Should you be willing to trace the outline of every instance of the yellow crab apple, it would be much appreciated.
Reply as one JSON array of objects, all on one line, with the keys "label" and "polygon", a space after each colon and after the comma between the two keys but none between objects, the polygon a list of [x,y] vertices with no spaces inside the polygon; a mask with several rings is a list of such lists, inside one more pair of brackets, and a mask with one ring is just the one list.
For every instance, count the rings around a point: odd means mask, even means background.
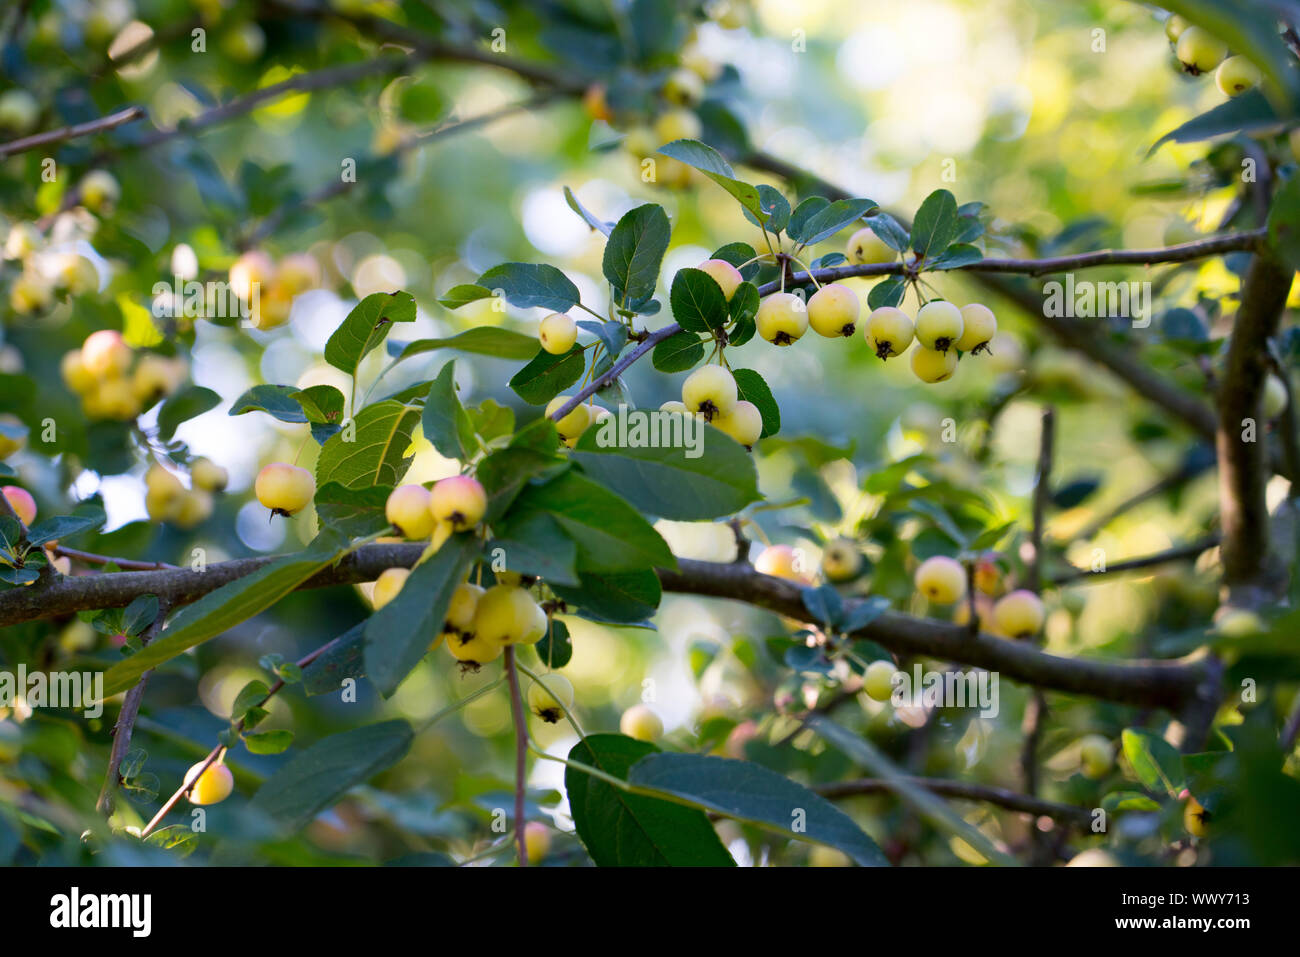
[{"label": "yellow crab apple", "polygon": [[801,552],[790,545],[779,544],[765,547],[754,563],[755,570],[764,574],[799,582],[806,581],[807,576],[803,565]]},{"label": "yellow crab apple", "polygon": [[1113,767],[1115,750],[1111,742],[1100,734],[1090,734],[1080,740],[1080,755],[1081,767],[1084,775],[1092,779],[1099,779],[1105,777]]},{"label": "yellow crab apple", "polygon": [[673,71],[668,77],[662,89],[663,96],[668,102],[680,106],[695,106],[703,98],[705,87],[703,80],[697,73],[687,68],[682,68]]},{"label": "yellow crab apple", "polygon": [[410,574],[410,570],[403,567],[395,567],[384,570],[376,580],[371,595],[372,606],[375,610],[379,610],[394,599],[401,590]]},{"label": "yellow crab apple", "polygon": [[1183,819],[1185,829],[1194,837],[1203,838],[1207,836],[1210,830],[1211,814],[1193,797],[1189,796],[1185,805]]},{"label": "yellow crab apple", "polygon": [[978,353],[987,350],[997,330],[997,320],[992,310],[981,304],[973,303],[962,307],[960,311],[963,324],[962,335],[956,340],[955,347],[962,352]]},{"label": "yellow crab apple", "polygon": [[663,732],[663,722],[656,713],[644,704],[639,703],[627,709],[620,718],[620,731],[625,735],[641,741],[652,742],[661,736]]},{"label": "yellow crab apple", "polygon": [[683,382],[682,401],[688,411],[701,414],[710,422],[733,413],[739,400],[737,386],[732,372],[721,366],[708,365],[696,370]]},{"label": "yellow crab apple", "polygon": [[191,483],[197,488],[212,492],[216,492],[224,490],[230,478],[226,469],[216,464],[206,457],[200,456],[193,461],[190,466]]},{"label": "yellow crab apple", "polygon": [[1213,70],[1223,60],[1227,53],[1227,45],[1208,31],[1198,26],[1188,26],[1178,37],[1175,48],[1177,56],[1186,72],[1196,75]]},{"label": "yellow crab apple", "polygon": [[[572,448],[581,436],[592,424],[594,416],[591,406],[581,402],[568,413],[555,422],[556,428],[562,442],[568,447]],[[567,395],[560,395],[551,400],[547,405],[545,414],[549,419],[572,398]]]},{"label": "yellow crab apple", "polygon": [[460,634],[448,633],[446,639],[446,648],[462,665],[462,671],[477,671],[479,666],[490,662],[501,656],[505,647],[499,643],[491,641],[473,632]]},{"label": "yellow crab apple", "polygon": [[86,370],[97,379],[124,375],[132,361],[132,349],[125,341],[121,333],[115,330],[103,329],[91,333],[82,344],[81,359]]},{"label": "yellow crab apple", "polygon": [[863,689],[871,699],[881,702],[889,701],[893,693],[893,679],[898,670],[892,661],[879,660],[871,663],[865,670],[863,677]]},{"label": "yellow crab apple", "polygon": [[86,294],[98,290],[100,281],[99,273],[93,262],[85,256],[73,253],[60,255],[57,261],[55,278],[58,286],[74,296]]},{"label": "yellow crab apple", "polygon": [[740,400],[728,414],[714,417],[712,424],[746,448],[751,448],[761,436],[763,427],[762,415],[758,407],[749,401]]},{"label": "yellow crab apple", "polygon": [[846,256],[851,264],[872,264],[892,262],[897,257],[897,252],[877,236],[872,227],[863,227],[852,234],[846,246]]},{"label": "yellow crab apple", "polygon": [[280,262],[276,271],[276,277],[283,292],[290,298],[319,286],[321,282],[321,267],[314,256],[304,251],[286,255]]},{"label": "yellow crab apple", "polygon": [[275,263],[269,255],[259,250],[251,250],[239,256],[229,268],[229,287],[240,300],[248,301],[252,299],[254,291],[260,292],[267,287],[276,274]]},{"label": "yellow crab apple", "polygon": [[577,325],[574,319],[565,313],[552,313],[544,318],[539,325],[539,340],[542,347],[546,352],[555,355],[566,353],[574,346],[577,334]]},{"label": "yellow crab apple", "polygon": [[727,300],[731,299],[739,285],[744,281],[741,273],[733,264],[721,259],[709,259],[700,263],[696,268],[706,273],[717,282]]},{"label": "yellow crab apple", "polygon": [[83,205],[92,212],[99,214],[109,211],[117,202],[120,197],[120,187],[114,176],[105,170],[92,170],[82,179],[79,190],[80,198]]},{"label": "yellow crab apple", "polygon": [[654,125],[654,132],[660,146],[679,139],[699,139],[702,133],[702,124],[699,118],[692,110],[682,108],[666,111],[657,118]]},{"label": "yellow crab apple", "polygon": [[34,522],[37,512],[37,505],[31,494],[18,486],[7,485],[0,490],[18,519],[26,526],[30,526]]},{"label": "yellow crab apple", "polygon": [[433,486],[429,502],[430,512],[436,521],[450,525],[455,532],[464,531],[478,525],[486,511],[487,503],[486,493],[482,485],[474,478],[465,474],[441,479]]},{"label": "yellow crab apple", "polygon": [[194,489],[185,491],[176,504],[172,516],[172,520],[177,527],[184,529],[193,528],[205,521],[213,512],[213,500],[211,494],[202,490]]},{"label": "yellow crab apple", "polygon": [[994,606],[994,625],[1001,634],[1014,638],[1022,638],[1036,635],[1042,626],[1045,618],[1045,610],[1041,599],[1031,591],[1021,589],[1011,592],[999,599]]},{"label": "yellow crab apple", "polygon": [[864,333],[866,340],[877,356],[883,360],[900,355],[908,349],[914,337],[914,326],[912,321],[903,310],[892,306],[881,306],[872,311],[868,317]]},{"label": "yellow crab apple", "polygon": [[178,387],[183,376],[184,363],[153,353],[146,353],[139,358],[132,373],[131,380],[131,388],[137,400],[146,408],[153,405],[157,400],[170,394]]},{"label": "yellow crab apple", "polygon": [[394,489],[386,501],[385,514],[388,521],[400,530],[405,537],[412,540],[428,538],[432,534],[436,521],[430,510],[431,493],[421,485],[407,484]]},{"label": "yellow crab apple", "polygon": [[190,802],[196,805],[207,805],[219,803],[227,798],[233,792],[234,784],[233,773],[219,758],[204,769],[204,761],[194,765],[185,773],[184,784],[189,788],[188,795]]},{"label": "yellow crab apple", "polygon": [[473,621],[473,629],[475,637],[496,645],[535,644],[547,631],[546,613],[527,590],[517,586],[500,584],[488,589],[479,597]]},{"label": "yellow crab apple", "polygon": [[932,300],[921,307],[917,314],[915,324],[915,338],[924,348],[944,353],[954,346],[964,333],[964,321],[960,309],[950,302],[942,300]]},{"label": "yellow crab apple", "polygon": [[457,587],[450,600],[441,633],[448,634],[467,635],[472,633],[474,621],[479,601],[485,592],[484,588],[464,581]]},{"label": "yellow crab apple", "polygon": [[1258,85],[1262,79],[1261,71],[1250,60],[1240,55],[1235,55],[1223,60],[1216,71],[1216,84],[1222,93],[1230,97],[1235,97]]},{"label": "yellow crab apple", "polygon": [[98,384],[98,377],[85,366],[81,349],[74,349],[64,354],[60,363],[60,372],[65,385],[73,392],[79,395],[84,395],[92,391]]},{"label": "yellow crab apple", "polygon": [[1176,42],[1184,31],[1191,25],[1184,17],[1174,14],[1169,16],[1165,23],[1165,31],[1168,38],[1171,42]]},{"label": "yellow crab apple", "polygon": [[304,468],[286,463],[271,463],[261,469],[255,479],[255,493],[259,502],[277,515],[290,516],[302,510],[313,498],[316,490],[315,479],[311,472]]},{"label": "yellow crab apple", "polygon": [[966,592],[967,577],[965,568],[956,560],[947,556],[932,556],[921,563],[916,572],[914,578],[917,589],[931,602],[939,604],[951,604],[959,600]]},{"label": "yellow crab apple", "polygon": [[1275,373],[1270,373],[1265,377],[1263,393],[1261,401],[1261,410],[1265,419],[1271,420],[1277,418],[1287,407],[1287,390],[1283,381]]},{"label": "yellow crab apple", "polygon": [[118,376],[101,379],[92,392],[83,397],[83,409],[90,418],[124,421],[134,418],[140,411],[140,405],[131,383],[126,379]]},{"label": "yellow crab apple", "polygon": [[530,865],[536,865],[545,859],[549,852],[551,845],[551,835],[550,830],[544,823],[534,821],[527,823],[524,827],[524,842],[528,861]]},{"label": "yellow crab apple", "polygon": [[823,550],[821,566],[826,579],[833,582],[843,582],[853,579],[860,573],[862,565],[862,555],[854,542],[840,536],[828,542]]},{"label": "yellow crab apple", "polygon": [[778,293],[770,294],[761,304],[755,318],[758,333],[764,340],[779,346],[787,346],[792,344],[804,335],[808,327],[809,321],[807,305],[801,297],[792,293]]},{"label": "yellow crab apple", "polygon": [[35,127],[40,115],[40,107],[34,96],[26,90],[14,88],[0,94],[0,128],[19,135],[25,134]]},{"label": "yellow crab apple", "polygon": [[547,723],[556,723],[565,716],[565,710],[573,708],[574,692],[572,684],[565,676],[552,672],[542,676],[530,686],[527,696],[529,710]]},{"label": "yellow crab apple", "polygon": [[809,324],[820,335],[828,338],[849,337],[854,334],[860,311],[860,305],[857,295],[846,286],[836,283],[829,283],[822,286],[809,300],[806,307]]},{"label": "yellow crab apple", "polygon": [[956,370],[958,362],[957,351],[951,349],[946,352],[938,352],[919,345],[911,353],[911,367],[913,372],[921,381],[933,384],[948,380]]}]

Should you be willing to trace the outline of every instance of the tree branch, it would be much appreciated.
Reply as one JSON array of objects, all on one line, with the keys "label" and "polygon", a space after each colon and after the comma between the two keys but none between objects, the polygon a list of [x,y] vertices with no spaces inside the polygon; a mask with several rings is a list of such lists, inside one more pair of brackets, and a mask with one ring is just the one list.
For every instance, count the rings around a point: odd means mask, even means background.
[{"label": "tree branch", "polygon": [[[984,802],[1035,816],[1047,816],[1066,824],[1087,828],[1091,823],[1091,811],[1086,808],[1048,801],[1002,788],[948,779],[920,777],[904,777],[905,782],[941,796]],[[895,789],[891,782],[876,778],[865,778],[818,785],[813,788],[818,794],[829,799],[884,793],[893,793]]]},{"label": "tree branch", "polygon": [[1072,567],[1051,577],[1051,584],[1058,585],[1076,581],[1103,577],[1114,574],[1147,568],[1163,564],[1187,560],[1193,560],[1219,543],[1219,536],[1211,535],[1192,543],[1172,548],[1158,553],[1114,563],[1107,564],[1103,570],[1095,571],[1085,568]]},{"label": "tree branch", "polygon": [[[1189,659],[1118,662],[1053,656],[1026,644],[983,634],[972,636],[964,626],[888,612],[854,634],[872,640],[897,653],[933,657],[1000,672],[1011,679],[1054,690],[1130,704],[1176,708],[1186,703],[1205,679],[1204,665]],[[57,617],[82,610],[123,607],[142,594],[152,594],[173,606],[193,601],[276,560],[271,556],[209,564],[202,573],[186,569],[108,573],[102,575],[54,578],[49,582],[0,592],[0,626]],[[801,620],[808,616],[798,584],[758,573],[745,562],[712,563],[681,559],[677,571],[659,570],[659,577],[666,590],[741,601]],[[414,565],[424,550],[422,543],[364,545],[305,582],[302,588],[309,589],[374,580],[385,568]],[[851,611],[857,599],[849,599],[845,609]]]},{"label": "tree branch", "polygon": [[120,126],[146,116],[146,112],[141,106],[132,106],[97,119],[36,134],[0,145],[0,159],[31,150],[114,129]]},{"label": "tree branch", "polygon": [[550,416],[551,420],[558,421],[588,398],[617,379],[620,374],[653,349],[656,344],[681,331],[681,327],[676,322],[670,324],[650,334],[630,352],[613,364],[609,370],[596,378]]},{"label": "tree branch", "polygon": [[1214,465],[1214,459],[1208,451],[1203,456],[1195,454],[1189,456],[1177,470],[1121,502],[1106,512],[1094,519],[1074,536],[1078,540],[1088,540],[1093,538],[1106,526],[1125,513],[1154,498],[1178,488],[1210,470]]}]

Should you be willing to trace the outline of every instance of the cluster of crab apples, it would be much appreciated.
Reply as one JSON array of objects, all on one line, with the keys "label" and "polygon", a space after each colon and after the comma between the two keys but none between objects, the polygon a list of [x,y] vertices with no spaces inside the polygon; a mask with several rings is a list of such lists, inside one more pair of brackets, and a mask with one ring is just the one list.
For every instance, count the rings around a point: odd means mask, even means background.
[{"label": "cluster of crab apples", "polygon": [[1224,96],[1235,97],[1257,86],[1263,78],[1260,69],[1244,55],[1228,56],[1229,49],[1226,43],[1204,28],[1192,25],[1181,15],[1172,15],[1166,20],[1165,30],[1184,72],[1196,76],[1214,71],[1216,84]]},{"label": "cluster of crab apples", "polygon": [[188,376],[188,365],[182,357],[167,357],[151,352],[137,353],[117,330],[101,329],[88,335],[80,348],[67,352],[61,360],[60,371],[65,385],[80,398],[83,412],[91,420],[130,421],[161,399],[173,394]]}]

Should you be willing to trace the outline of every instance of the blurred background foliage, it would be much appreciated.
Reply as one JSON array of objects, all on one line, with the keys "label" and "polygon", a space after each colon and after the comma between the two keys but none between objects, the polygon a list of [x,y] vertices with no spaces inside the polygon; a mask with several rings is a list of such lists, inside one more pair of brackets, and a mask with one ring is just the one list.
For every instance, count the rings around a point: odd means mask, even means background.
[{"label": "blurred background foliage", "polygon": [[[1022,257],[1189,241],[1239,216],[1241,142],[1151,145],[1158,136],[1223,99],[1213,83],[1179,73],[1157,11],[1137,3],[921,0],[684,3],[589,0],[335,3],[339,16],[304,14],[289,3],[158,0],[33,0],[3,50],[4,84],[35,96],[43,130],[141,103],[151,117],[111,133],[0,160],[0,207],[8,224],[39,223],[46,249],[74,249],[96,262],[101,287],[32,315],[5,310],[0,353],[0,406],[31,429],[29,450],[8,460],[47,516],[98,495],[110,516],[107,530],[76,543],[90,552],[178,563],[290,550],[313,536],[312,512],[268,523],[250,488],[260,464],[316,454],[303,426],[228,413],[230,401],[255,383],[344,384],[320,356],[325,339],[359,297],[400,288],[416,295],[420,318],[393,338],[441,337],[484,322],[532,333],[541,310],[493,310],[491,300],[449,312],[437,297],[500,261],[553,262],[600,304],[602,240],[565,204],[564,187],[607,221],[646,201],[665,204],[674,227],[665,276],[731,241],[762,242],[730,197],[695,173],[648,184],[622,137],[662,115],[661,83],[684,62],[707,78],[703,138],[737,161],[759,149],[906,216],[935,188],[987,204],[985,255]],[[762,492],[776,507],[754,512],[768,538],[802,548],[811,569],[832,535],[859,537],[872,564],[872,588],[903,610],[947,616],[911,594],[913,559],[944,547],[908,502],[917,493],[960,511],[973,492],[984,515],[1020,528],[1000,545],[999,569],[1014,581],[1029,510],[1042,404],[1058,408],[1057,505],[1049,519],[1050,570],[1149,554],[1205,534],[1217,507],[1206,450],[1120,382],[1047,339],[1033,316],[991,300],[1001,322],[992,357],[939,386],[919,384],[901,361],[880,365],[862,340],[808,340],[780,351],[755,338],[738,357],[773,384],[784,427],[757,448]],[[571,677],[586,727],[609,730],[648,687],[673,747],[746,755],[807,782],[831,781],[853,771],[847,758],[804,736],[784,745],[793,712],[830,695],[835,676],[792,672],[767,640],[787,631],[775,617],[748,608],[667,595],[654,631],[610,628],[573,618]],[[502,686],[420,736],[406,759],[312,823],[300,838],[259,847],[271,863],[464,860],[492,844],[491,810],[508,805],[512,745],[507,694]],[[262,654],[302,655],[369,613],[364,587],[302,592],[154,674],[135,742],[148,756],[114,823],[140,826],[210,747]],[[210,518],[188,531],[146,520],[140,436],[124,423],[89,422],[60,380],[59,360],[96,328],[123,328],[131,344],[186,358],[195,384],[215,390],[222,404],[177,428],[172,457],[207,456],[231,473]],[[114,707],[100,720],[16,707],[0,719],[0,863],[161,862],[172,855],[131,841],[86,846],[77,839],[103,777]],[[1217,602],[1213,553],[1200,563],[1051,589],[1045,647],[1058,654],[1174,654],[1201,642]],[[857,696],[847,718],[910,771],[1016,787],[1025,689],[1006,682],[997,720],[954,710],[917,716]],[[1200,355],[1234,309],[1240,256],[1149,271],[1099,270],[1090,279],[1152,278],[1160,290],[1150,328],[1110,330],[1160,372],[1204,393]],[[151,321],[154,286],[178,274],[220,279],[249,244],[278,258],[307,251],[322,265],[322,283],[294,299],[289,323],[264,333],[227,320]],[[293,728],[299,742],[394,715],[418,723],[489,677],[463,678],[436,653],[386,702],[363,680],[355,705],[291,690],[275,699],[265,728]],[[381,53],[372,16],[483,61],[435,60],[286,98],[192,135],[183,126],[215,105],[298,74],[362,62]],[[1077,738],[1141,723],[1163,734],[1163,718],[1104,703],[1056,698],[1043,742],[1045,796],[1089,807],[1134,780],[1124,765],[1106,782],[1079,775]],[[117,661],[115,642],[81,617],[4,629],[0,660],[69,668]],[[896,860],[935,864],[980,861],[970,847],[931,832],[892,799],[864,796],[847,806]],[[456,363],[463,398],[511,405],[521,424],[538,415],[505,386],[519,363],[473,356]],[[1178,810],[1138,817],[1104,841],[1136,863],[1177,854]],[[284,757],[231,753],[240,795],[209,811],[209,833],[261,838],[240,812],[244,798]],[[498,27],[509,59],[534,63],[566,86],[543,102],[468,131],[436,135],[441,126],[532,100],[531,82],[493,63]],[[723,823],[725,841],[742,862],[805,863],[808,848]],[[727,560],[733,546],[728,528],[660,524],[679,555]],[[562,766],[541,762],[532,772],[534,815],[571,831],[558,791]],[[960,812],[999,842],[1023,844],[1030,821],[1018,815],[958,802]],[[1092,520],[1189,462],[1194,476],[1080,540]],[[122,188],[119,202],[96,215],[78,204],[73,188],[90,169],[109,169]],[[641,363],[625,379],[640,406],[676,398],[680,382]],[[407,361],[384,379],[390,389],[431,376],[446,359],[433,353]],[[407,481],[429,481],[457,470],[422,441]],[[1239,840],[1219,860],[1270,862],[1269,840]],[[966,276],[949,273],[934,284],[959,303],[985,296]],[[541,744],[563,755],[574,742],[564,726],[535,726]],[[558,832],[549,864],[586,860],[574,837]],[[152,33],[158,46],[123,66],[112,59]],[[372,380],[390,358],[381,349],[367,358],[360,380]],[[1176,306],[1192,319],[1169,334],[1162,314]],[[323,199],[351,161],[358,181]],[[35,441],[47,418],[58,423],[52,450]],[[1296,676],[1266,706],[1283,714]],[[23,263],[6,261],[0,289],[17,280]],[[738,163],[751,181],[791,186]],[[53,182],[40,177],[47,153],[58,160]],[[1285,143],[1262,143],[1285,165]],[[183,132],[149,146],[158,128]],[[864,299],[871,280],[848,280]],[[839,235],[812,255],[843,248]],[[156,407],[139,421],[154,432]],[[949,417],[958,440],[940,438]]]}]

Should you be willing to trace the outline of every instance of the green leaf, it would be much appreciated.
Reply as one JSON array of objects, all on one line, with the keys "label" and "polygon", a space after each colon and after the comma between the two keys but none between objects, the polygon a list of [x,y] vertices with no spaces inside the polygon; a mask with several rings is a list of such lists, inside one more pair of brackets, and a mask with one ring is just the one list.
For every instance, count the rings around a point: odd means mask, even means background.
[{"label": "green leaf", "polygon": [[746,369],[737,369],[733,371],[740,399],[751,402],[758,407],[763,419],[763,430],[760,437],[767,437],[780,431],[781,423],[779,407],[766,382],[757,371]]},{"label": "green leaf", "polygon": [[448,101],[445,95],[432,81],[422,79],[402,84],[397,100],[397,111],[402,120],[408,123],[420,126],[429,126],[441,119],[448,109]]},{"label": "green leaf", "polygon": [[261,705],[269,695],[269,688],[262,680],[252,680],[245,684],[236,697],[233,703],[230,717],[233,722],[244,718],[249,711]]},{"label": "green leaf", "polygon": [[845,814],[821,796],[771,770],[749,762],[702,755],[659,752],[648,755],[633,765],[628,774],[628,783],[675,795],[699,806],[797,840],[814,842],[840,849],[862,866],[884,866],[888,863],[877,845]]},{"label": "green leaf", "polygon": [[1123,731],[1121,737],[1123,750],[1129,764],[1144,787],[1153,792],[1163,792],[1175,798],[1184,786],[1184,772],[1178,751],[1157,735],[1141,729],[1128,728]]},{"label": "green leaf", "polygon": [[506,569],[516,573],[544,578],[551,585],[579,585],[579,577],[576,571],[577,546],[553,517],[543,512],[527,511],[517,515],[509,514],[493,528],[496,533],[487,546],[486,553],[493,560],[503,556]]},{"label": "green leaf", "polygon": [[423,434],[445,458],[467,461],[479,448],[472,423],[457,394],[454,378],[455,364],[454,360],[445,364],[435,379],[429,393],[421,419]]},{"label": "green leaf", "polygon": [[890,277],[873,286],[868,294],[867,303],[869,308],[873,310],[885,306],[892,306],[896,307],[902,302],[906,289],[905,281],[900,277]]},{"label": "green leaf", "polygon": [[[475,474],[488,495],[488,508],[484,518],[487,523],[494,523],[500,519],[526,484],[531,480],[568,467],[567,463],[552,450],[514,446],[490,452],[479,464]],[[544,419],[541,424],[549,427],[554,435],[554,427]]]},{"label": "green leaf", "polygon": [[[386,400],[364,407],[349,425],[329,439],[322,447],[317,462],[315,478],[319,487],[331,482],[338,482],[347,488],[354,489],[376,485],[397,486],[410,464],[407,454],[411,446],[413,432],[420,417],[420,409],[393,400]],[[352,428],[356,432],[349,440]]]},{"label": "green leaf", "polygon": [[726,324],[728,316],[728,304],[720,286],[707,272],[689,267],[678,270],[673,280],[670,295],[670,303],[674,318],[683,329],[691,332],[702,333],[723,328]]},{"label": "green leaf", "polygon": [[1240,132],[1250,134],[1275,128],[1283,121],[1262,91],[1256,88],[1219,104],[1168,132],[1153,144],[1148,154],[1154,153],[1160,146],[1169,141],[1184,143],[1198,141]]},{"label": "green leaf", "polygon": [[492,290],[476,284],[460,284],[453,287],[439,299],[440,304],[449,309],[456,309],[472,302],[493,296]]},{"label": "green leaf", "polygon": [[251,754],[266,755],[278,754],[288,749],[294,740],[294,732],[290,730],[270,730],[261,732],[246,733],[242,736],[245,745]]},{"label": "green leaf", "polygon": [[574,307],[580,300],[580,294],[576,286],[556,267],[546,264],[505,263],[488,270],[479,277],[477,285],[493,291],[499,290],[509,303],[520,308],[540,307],[559,312],[565,312]]},{"label": "green leaf", "polygon": [[385,514],[386,502],[394,487],[389,485],[367,486],[353,489],[331,480],[318,488],[314,500],[318,520],[321,526],[335,529],[346,537],[363,537],[383,531],[391,525]]},{"label": "green leaf", "polygon": [[910,241],[910,234],[894,217],[882,211],[871,215],[866,218],[866,223],[880,239],[897,252],[905,252],[908,248]]},{"label": "green leaf", "polygon": [[572,656],[572,644],[568,628],[564,622],[552,617],[549,624],[548,633],[533,647],[540,661],[549,669],[559,669],[568,664]]},{"label": "green leaf", "polygon": [[647,299],[653,295],[657,284],[660,267],[670,239],[670,229],[667,216],[662,207],[656,204],[645,204],[629,211],[622,216],[610,235],[604,251],[602,266],[603,272],[613,287],[615,300],[623,305]]},{"label": "green leaf", "polygon": [[859,219],[878,205],[871,200],[860,198],[838,200],[829,204],[819,211],[811,215],[803,226],[804,238],[800,241],[805,245],[810,246],[829,238],[847,226]]},{"label": "green leaf", "polygon": [[807,234],[806,225],[809,219],[829,206],[830,202],[825,197],[817,196],[811,196],[800,202],[791,215],[786,231],[788,236],[793,240],[800,243],[805,243]]},{"label": "green leaf", "polygon": [[347,550],[334,535],[323,534],[305,550],[273,560],[250,574],[225,584],[182,609],[173,616],[166,631],[135,654],[111,667],[104,675],[104,698],[126,690],[136,683],[142,674],[269,608],[312,576],[344,555]]},{"label": "green leaf", "polygon": [[[734,861],[719,839],[707,816],[700,810],[655,798],[629,793],[574,768],[565,767],[565,787],[577,833],[597,866],[734,866]],[[633,764],[659,751],[655,745],[615,734],[592,734],[571,749],[568,759],[624,780]]]},{"label": "green leaf", "polygon": [[510,360],[520,360],[532,358],[538,350],[538,337],[495,326],[478,326],[450,337],[415,340],[407,343],[389,342],[387,346],[390,355],[400,359],[440,349],[446,349]]},{"label": "green leaf", "polygon": [[250,802],[250,809],[266,814],[288,832],[297,831],[355,787],[396,763],[407,753],[414,735],[410,725],[401,719],[356,728],[326,737],[296,756],[264,783]]},{"label": "green leaf", "polygon": [[652,365],[661,372],[670,373],[680,372],[694,367],[704,356],[704,342],[697,333],[681,331],[657,343],[652,352]]},{"label": "green leaf", "polygon": [[341,391],[334,386],[326,385],[316,385],[294,393],[290,396],[299,403],[308,422],[314,424],[337,425],[342,421],[346,401]]},{"label": "green leaf", "polygon": [[[760,499],[754,460],[736,441],[714,429],[707,429],[702,419],[670,413],[633,411],[608,417],[600,426],[585,431],[571,456],[588,476],[653,516],[682,521],[706,520],[727,516]],[[627,435],[619,435],[619,423],[631,419]],[[649,435],[637,433],[638,423],[653,431]]]},{"label": "green leaf", "polygon": [[329,338],[324,349],[324,358],[331,365],[353,376],[361,360],[384,340],[394,323],[415,321],[417,313],[416,303],[410,293],[401,291],[393,293],[374,293],[361,300]]},{"label": "green leaf", "polygon": [[216,407],[221,401],[221,396],[213,390],[198,386],[189,386],[176,393],[164,401],[158,413],[157,420],[158,436],[165,442],[170,441],[179,425],[183,422],[196,417]]},{"label": "green leaf", "polygon": [[931,264],[930,268],[938,270],[945,270],[958,268],[980,262],[983,258],[983,252],[976,247],[967,243],[953,243]]},{"label": "green leaf", "polygon": [[563,192],[567,203],[592,229],[600,232],[609,238],[616,224],[600,219],[584,207],[570,188],[566,185]]},{"label": "green leaf", "polygon": [[643,624],[657,611],[662,595],[662,588],[657,575],[651,570],[620,573],[582,572],[578,586],[570,587],[551,582],[552,590],[564,601],[580,608],[584,617],[595,620],[620,624]]},{"label": "green leaf", "polygon": [[659,147],[659,153],[678,160],[699,170],[728,192],[747,210],[762,221],[766,217],[758,190],[755,186],[737,179],[730,165],[718,152],[705,144],[693,139],[679,139]]},{"label": "green leaf", "polygon": [[753,224],[778,235],[788,225],[791,214],[789,202],[780,191],[769,185],[763,184],[757,186],[761,207],[763,211],[762,216],[756,216],[745,209],[744,214]]},{"label": "green leaf", "polygon": [[586,366],[584,349],[576,344],[566,353],[557,356],[540,349],[532,360],[510,379],[509,386],[526,402],[533,405],[544,405],[578,381]]},{"label": "green leaf", "polygon": [[367,621],[363,620],[338,637],[329,648],[303,669],[303,687],[307,695],[316,695],[337,691],[345,679],[362,677],[365,673],[364,662],[364,632]]},{"label": "green leaf", "polygon": [[364,657],[366,672],[385,697],[391,696],[402,681],[419,662],[442,630],[451,596],[465,578],[479,547],[477,539],[472,533],[460,533],[447,540],[435,554],[415,567],[396,597],[372,614],[366,625]]},{"label": "green leaf", "polygon": [[955,235],[958,225],[957,202],[949,191],[942,189],[933,192],[924,200],[915,217],[911,235],[912,249],[923,258],[935,258],[945,250]]},{"label": "green leaf", "polygon": [[656,567],[675,568],[676,561],[666,543],[631,504],[591,480],[572,472],[568,472],[544,484],[528,486],[520,493],[513,506],[520,518],[530,510],[551,514],[578,546],[578,569],[606,572],[635,571]]},{"label": "green leaf", "polygon": [[264,411],[281,421],[288,423],[305,423],[307,419],[300,404],[292,397],[301,390],[293,386],[263,384],[252,387],[233,402],[228,414],[234,416],[253,411]]},{"label": "green leaf", "polygon": [[106,520],[106,514],[102,508],[92,503],[86,503],[77,507],[71,515],[53,517],[38,523],[28,530],[27,541],[34,549],[50,541],[66,539],[102,527]]},{"label": "green leaf", "polygon": [[137,636],[143,633],[157,618],[160,608],[159,600],[154,594],[140,596],[133,600],[123,612],[123,632],[129,636]]}]

